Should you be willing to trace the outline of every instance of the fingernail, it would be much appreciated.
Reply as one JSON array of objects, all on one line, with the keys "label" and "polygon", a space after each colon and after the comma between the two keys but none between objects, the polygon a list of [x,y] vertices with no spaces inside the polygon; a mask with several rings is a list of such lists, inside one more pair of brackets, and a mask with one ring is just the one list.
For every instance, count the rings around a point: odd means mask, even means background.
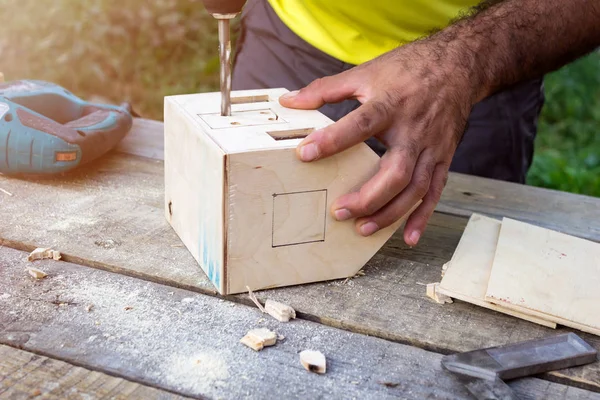
[{"label": "fingernail", "polygon": [[420,238],[420,232],[418,231],[414,231],[410,234],[409,238],[411,242],[415,245],[417,244]]},{"label": "fingernail", "polygon": [[317,146],[313,143],[309,143],[309,144],[302,146],[300,150],[300,156],[303,161],[311,161],[317,158],[318,156],[318,150]]},{"label": "fingernail", "polygon": [[376,232],[379,228],[377,224],[374,222],[367,222],[360,227],[360,231],[362,235],[367,236],[369,236]]},{"label": "fingernail", "polygon": [[351,214],[349,210],[345,209],[339,209],[334,212],[334,213],[336,220],[341,221],[343,221],[349,219],[351,216]]},{"label": "fingernail", "polygon": [[296,91],[293,91],[286,93],[281,96],[281,99],[287,99],[291,98],[295,96],[299,93],[299,90],[294,90]]}]

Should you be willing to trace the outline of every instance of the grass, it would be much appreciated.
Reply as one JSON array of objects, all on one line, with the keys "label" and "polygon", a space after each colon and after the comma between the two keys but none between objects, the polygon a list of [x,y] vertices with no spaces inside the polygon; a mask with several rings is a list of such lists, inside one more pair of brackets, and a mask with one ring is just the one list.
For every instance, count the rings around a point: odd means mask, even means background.
[{"label": "grass", "polygon": [[533,164],[528,175],[528,184],[588,195],[600,197],[600,53],[595,52],[547,76],[545,81],[546,103],[541,116]]},{"label": "grass", "polygon": [[[147,0],[58,0],[43,3],[38,0],[0,0],[0,68],[7,80],[24,79],[41,79],[58,83],[84,98],[99,96],[113,103],[130,101],[137,112],[147,118],[162,119],[163,96],[173,94],[218,90],[218,68],[216,22],[204,10],[201,1]],[[600,121],[600,53],[594,53],[548,76],[546,82],[547,101],[541,118],[534,160],[528,179],[529,184],[600,197],[600,135],[596,134]]]}]

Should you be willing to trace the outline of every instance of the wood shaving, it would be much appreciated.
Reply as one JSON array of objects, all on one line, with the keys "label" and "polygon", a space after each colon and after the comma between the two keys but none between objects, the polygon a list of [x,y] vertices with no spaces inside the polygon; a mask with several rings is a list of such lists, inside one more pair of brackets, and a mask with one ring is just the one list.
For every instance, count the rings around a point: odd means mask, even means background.
[{"label": "wood shaving", "polygon": [[307,371],[323,374],[326,372],[326,360],[324,355],[320,351],[310,350],[305,350],[300,353],[300,362]]},{"label": "wood shaving", "polygon": [[94,306],[93,304],[89,304],[86,308],[87,313],[88,312],[91,312]]},{"label": "wood shaving", "polygon": [[2,192],[6,194],[7,195],[12,197],[13,195],[12,193],[2,188],[0,188],[0,192]]},{"label": "wood shaving", "polygon": [[438,304],[453,303],[453,301],[449,296],[442,294],[438,292],[437,287],[439,286],[439,282],[437,283],[431,283],[427,285],[426,292],[427,296],[429,297],[438,303]]},{"label": "wood shaving", "polygon": [[61,256],[60,252],[53,250],[50,248],[37,248],[30,253],[27,259],[29,261],[33,261],[37,260],[46,259],[60,260]]},{"label": "wood shaving", "polygon": [[449,266],[449,263],[444,263],[446,264],[443,264],[441,273],[441,277],[443,278]]},{"label": "wood shaving", "polygon": [[33,278],[38,279],[42,279],[46,277],[47,275],[48,274],[43,271],[35,268],[28,268],[27,271]]},{"label": "wood shaving", "polygon": [[249,297],[257,306],[261,311],[261,312],[266,313],[266,312],[265,308],[264,308],[248,286],[245,287],[247,288],[249,293]]},{"label": "wood shaving", "polygon": [[251,348],[256,351],[259,351],[268,346],[272,346],[276,344],[278,338],[276,333],[273,332],[266,328],[257,328],[249,331],[240,341],[243,344]]},{"label": "wood shaving", "polygon": [[125,306],[124,309],[125,311],[129,311],[130,310],[134,308],[131,306]]}]

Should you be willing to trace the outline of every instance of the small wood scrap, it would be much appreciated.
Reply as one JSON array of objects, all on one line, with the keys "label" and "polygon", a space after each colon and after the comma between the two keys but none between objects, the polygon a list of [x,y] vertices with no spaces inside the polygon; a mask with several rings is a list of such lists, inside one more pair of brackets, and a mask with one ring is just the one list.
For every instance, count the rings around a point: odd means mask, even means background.
[{"label": "small wood scrap", "polygon": [[29,254],[27,260],[31,262],[32,261],[46,259],[61,260],[61,255],[59,251],[53,250],[50,248],[37,248]]},{"label": "small wood scrap", "polygon": [[324,355],[320,351],[310,350],[305,350],[300,353],[300,362],[307,371],[323,374],[326,372],[326,359]]},{"label": "small wood scrap", "polygon": [[0,188],[0,192],[1,192],[7,195],[12,197],[13,195],[12,193],[2,188]]},{"label": "small wood scrap", "polygon": [[257,328],[249,331],[240,341],[243,344],[251,348],[256,351],[260,351],[265,347],[272,346],[276,344],[278,338],[276,333],[273,332],[266,328]]},{"label": "small wood scrap", "polygon": [[447,263],[443,264],[441,273],[441,277],[443,278],[449,266],[449,265],[448,261]]},{"label": "small wood scrap", "polygon": [[86,306],[86,310],[87,312],[91,312],[94,306],[93,304],[90,304]]},{"label": "small wood scrap", "polygon": [[438,290],[439,282],[435,283],[433,283],[427,284],[426,291],[427,296],[434,300],[435,301],[439,304],[451,303],[453,302],[452,298],[446,295],[439,292]]},{"label": "small wood scrap", "polygon": [[247,285],[246,287],[249,293],[249,298],[253,301],[262,312],[270,315],[276,319],[281,322],[287,322],[291,319],[296,318],[295,310],[291,307],[285,304],[275,301],[268,299],[266,301],[264,307],[256,297],[250,288]]},{"label": "small wood scrap", "polygon": [[46,277],[47,275],[48,274],[39,269],[35,268],[28,268],[27,271],[33,278],[38,279],[42,279]]},{"label": "small wood scrap", "polygon": [[281,322],[287,322],[291,319],[296,318],[295,310],[291,307],[285,304],[275,301],[268,299],[265,303],[265,308],[266,312]]}]

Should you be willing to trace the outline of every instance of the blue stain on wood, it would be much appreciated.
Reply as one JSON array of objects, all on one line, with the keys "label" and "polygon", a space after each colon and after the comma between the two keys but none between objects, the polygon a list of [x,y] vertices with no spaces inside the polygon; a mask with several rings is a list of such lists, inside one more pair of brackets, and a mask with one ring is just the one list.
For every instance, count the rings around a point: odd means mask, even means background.
[{"label": "blue stain on wood", "polygon": [[220,290],[220,264],[214,255],[220,249],[214,249],[216,232],[210,233],[207,234],[205,227],[204,221],[200,221],[200,229],[199,252],[202,257],[202,268],[207,275],[208,279]]}]

